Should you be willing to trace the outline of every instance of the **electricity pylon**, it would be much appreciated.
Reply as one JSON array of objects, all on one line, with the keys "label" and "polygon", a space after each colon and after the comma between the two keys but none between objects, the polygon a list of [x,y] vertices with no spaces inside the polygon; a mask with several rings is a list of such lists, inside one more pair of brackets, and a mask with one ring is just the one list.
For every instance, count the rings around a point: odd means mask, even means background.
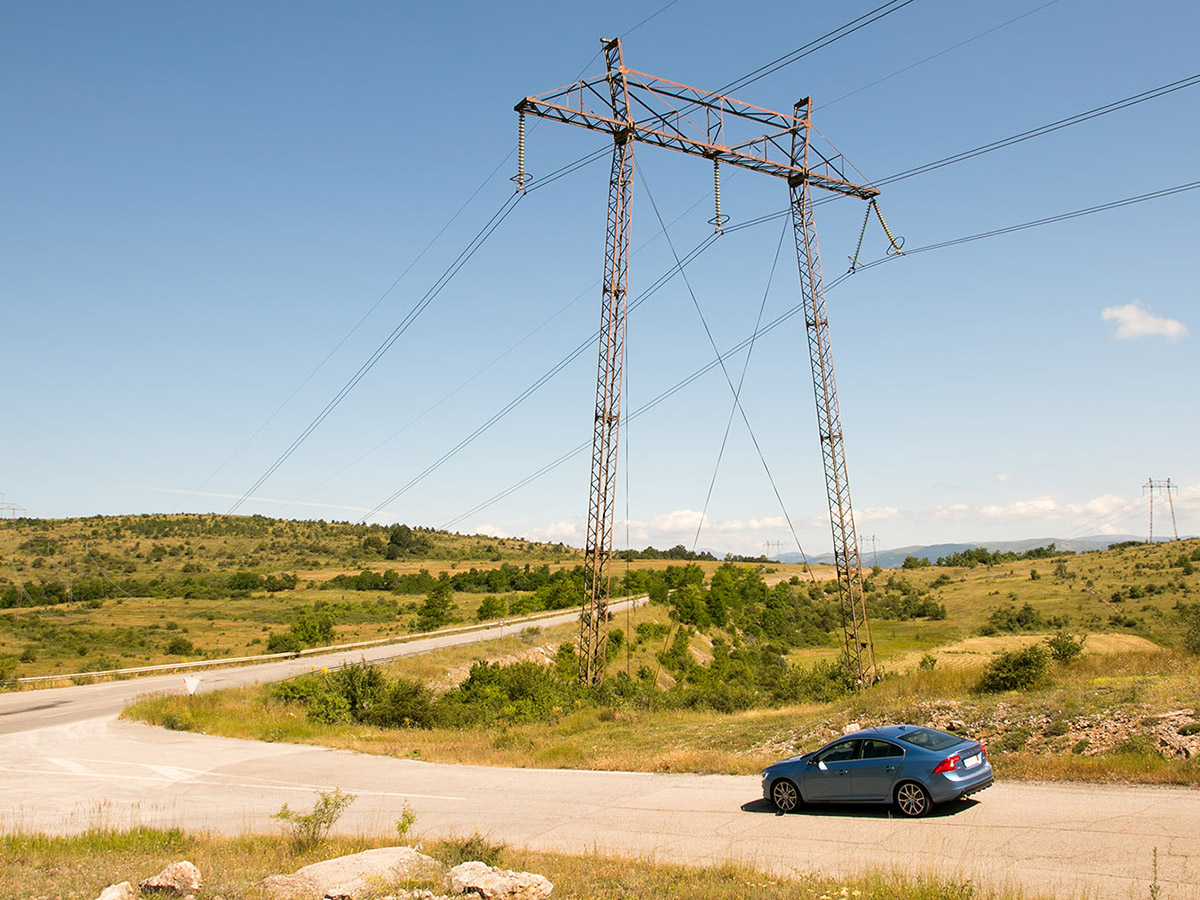
[{"label": "electricity pylon", "polygon": [[[599,683],[604,675],[617,460],[624,348],[634,143],[640,141],[711,160],[717,174],[721,163],[780,177],[788,183],[832,531],[847,660],[860,685],[874,681],[875,671],[847,473],[811,195],[813,187],[870,201],[879,190],[852,182],[844,176],[842,154],[826,155],[810,144],[810,99],[799,100],[790,116],[630,69],[624,65],[620,39],[605,40],[606,73],[545,94],[523,98],[515,107],[521,118],[517,189],[521,191],[530,177],[524,171],[524,115],[529,114],[606,133],[613,138],[587,538],[585,549],[585,604],[581,615],[579,677],[583,683]],[[750,138],[730,133],[753,126]],[[719,231],[722,220],[719,208],[713,223]]]},{"label": "electricity pylon", "polygon": [[1178,491],[1177,485],[1173,484],[1170,479],[1160,480],[1149,478],[1147,482],[1143,487],[1143,493],[1149,493],[1149,542],[1153,544],[1153,523],[1154,497],[1156,492],[1165,493],[1169,504],[1174,540],[1179,540],[1174,511],[1172,493]]}]

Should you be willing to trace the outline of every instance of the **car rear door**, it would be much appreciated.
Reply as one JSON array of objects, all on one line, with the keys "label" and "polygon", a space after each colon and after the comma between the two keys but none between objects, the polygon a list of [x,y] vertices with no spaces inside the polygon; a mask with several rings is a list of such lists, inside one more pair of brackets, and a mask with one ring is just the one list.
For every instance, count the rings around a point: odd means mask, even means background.
[{"label": "car rear door", "polygon": [[859,757],[852,769],[852,785],[854,800],[886,800],[890,797],[904,757],[904,750],[897,745],[881,739],[864,739]]}]

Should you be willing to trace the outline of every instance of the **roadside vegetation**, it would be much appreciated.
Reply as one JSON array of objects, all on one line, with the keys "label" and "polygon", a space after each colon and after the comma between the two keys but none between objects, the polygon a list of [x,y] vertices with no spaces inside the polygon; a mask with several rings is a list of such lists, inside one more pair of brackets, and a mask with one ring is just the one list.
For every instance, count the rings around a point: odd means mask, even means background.
[{"label": "roadside vegetation", "polygon": [[[13,833],[0,836],[0,900],[22,900],[34,896],[93,897],[109,884],[127,880],[135,883],[156,873],[169,862],[185,858],[199,867],[205,883],[196,900],[266,900],[261,881],[271,874],[289,872],[313,862],[387,845],[389,841],[366,837],[332,836],[302,849],[286,836],[225,837],[174,830],[136,829],[128,832],[99,828],[77,836],[59,837]],[[476,834],[469,837],[423,841],[422,851],[446,867],[477,859],[500,867],[543,874],[554,884],[554,897],[563,900],[606,897],[653,897],[657,900],[691,900],[698,895],[713,900],[739,900],[751,895],[760,900],[781,900],[804,897],[838,900],[1034,900],[1029,895],[976,884],[894,872],[870,872],[854,878],[838,879],[818,876],[786,877],[735,864],[701,868],[640,859],[636,861],[597,853],[576,856],[514,849]],[[402,883],[379,886],[378,896],[416,890],[444,892],[444,869],[439,868]]]},{"label": "roadside vegetation", "polygon": [[[269,740],[299,741],[428,760],[522,766],[752,774],[778,758],[814,748],[854,723],[918,722],[972,735],[987,743],[1000,777],[1200,784],[1200,606],[1191,599],[1199,583],[1187,567],[1200,541],[1089,554],[875,572],[867,591],[883,680],[859,693],[839,662],[840,629],[832,583],[792,576],[768,586],[762,567],[720,563],[707,574],[693,563],[624,575],[651,603],[611,622],[608,678],[597,688],[576,683],[575,628],[524,632],[501,643],[474,646],[376,668],[364,665],[311,674],[280,685],[190,698],[156,698],[137,705],[126,714],[172,727]],[[1130,606],[1128,592],[1137,587],[1143,602]],[[1030,576],[1050,559],[1047,575]]]},{"label": "roadside vegetation", "polygon": [[[0,681],[15,677],[60,675],[296,650],[314,646],[384,639],[456,624],[486,621],[579,604],[582,590],[581,553],[564,545],[451,533],[428,528],[212,515],[143,515],[56,520],[0,519]],[[638,551],[622,564],[633,570],[661,568],[693,559],[708,572],[718,564],[709,556],[678,548]]]},{"label": "roadside vegetation", "polygon": [[[1072,555],[1047,546],[1022,554],[969,551],[933,561],[910,557],[899,570],[873,569],[864,583],[881,682],[859,693],[841,663],[840,612],[831,570],[756,561],[719,561],[678,548],[629,552],[613,563],[614,595],[648,596],[649,603],[610,622],[607,679],[598,689],[576,684],[575,628],[515,631],[504,639],[373,667],[317,672],[281,685],[215,695],[151,699],[127,714],[171,727],[272,740],[303,741],[434,760],[661,771],[752,772],[783,755],[812,748],[854,722],[918,721],[978,736],[988,744],[1001,776],[1199,783],[1200,539]],[[567,547],[409,528],[219,516],[137,516],[53,521],[0,521],[0,679],[269,652],[400,636],[448,625],[509,619],[527,612],[573,607],[583,598],[579,554]]]}]

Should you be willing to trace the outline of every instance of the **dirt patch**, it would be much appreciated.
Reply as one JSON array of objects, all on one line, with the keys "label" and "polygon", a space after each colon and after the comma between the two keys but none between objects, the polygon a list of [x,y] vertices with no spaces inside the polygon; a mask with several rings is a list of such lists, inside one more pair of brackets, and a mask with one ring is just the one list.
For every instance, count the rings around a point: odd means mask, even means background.
[{"label": "dirt patch", "polygon": [[[901,672],[914,670],[925,655],[934,656],[939,668],[950,669],[981,668],[998,652],[1019,649],[1044,641],[1045,634],[1030,635],[1009,635],[982,637],[973,637],[929,651],[907,653],[888,660],[885,667],[892,671]],[[1158,645],[1140,636],[1128,634],[1088,634],[1083,650],[1086,655],[1111,655],[1141,652],[1152,652],[1159,649]]]}]

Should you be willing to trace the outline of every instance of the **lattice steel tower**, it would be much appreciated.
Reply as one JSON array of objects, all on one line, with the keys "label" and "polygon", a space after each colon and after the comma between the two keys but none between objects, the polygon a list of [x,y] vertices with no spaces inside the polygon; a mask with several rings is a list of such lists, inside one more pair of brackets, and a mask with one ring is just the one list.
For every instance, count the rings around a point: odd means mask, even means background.
[{"label": "lattice steel tower", "polygon": [[[810,100],[800,100],[790,116],[629,69],[624,64],[620,39],[603,41],[607,72],[552,92],[523,99],[514,107],[521,116],[518,191],[529,181],[524,169],[524,115],[530,114],[610,134],[613,139],[585,566],[585,603],[581,616],[579,677],[586,684],[603,680],[605,659],[624,349],[634,142],[640,141],[712,160],[716,173],[722,163],[783,178],[788,183],[832,531],[847,660],[860,685],[874,681],[875,670],[843,444],[811,193],[813,187],[870,201],[879,190],[851,182],[843,175],[841,154],[826,155],[810,145]],[[727,134],[749,125],[758,133],[746,138]],[[719,208],[714,223],[719,230],[722,219]]]}]

